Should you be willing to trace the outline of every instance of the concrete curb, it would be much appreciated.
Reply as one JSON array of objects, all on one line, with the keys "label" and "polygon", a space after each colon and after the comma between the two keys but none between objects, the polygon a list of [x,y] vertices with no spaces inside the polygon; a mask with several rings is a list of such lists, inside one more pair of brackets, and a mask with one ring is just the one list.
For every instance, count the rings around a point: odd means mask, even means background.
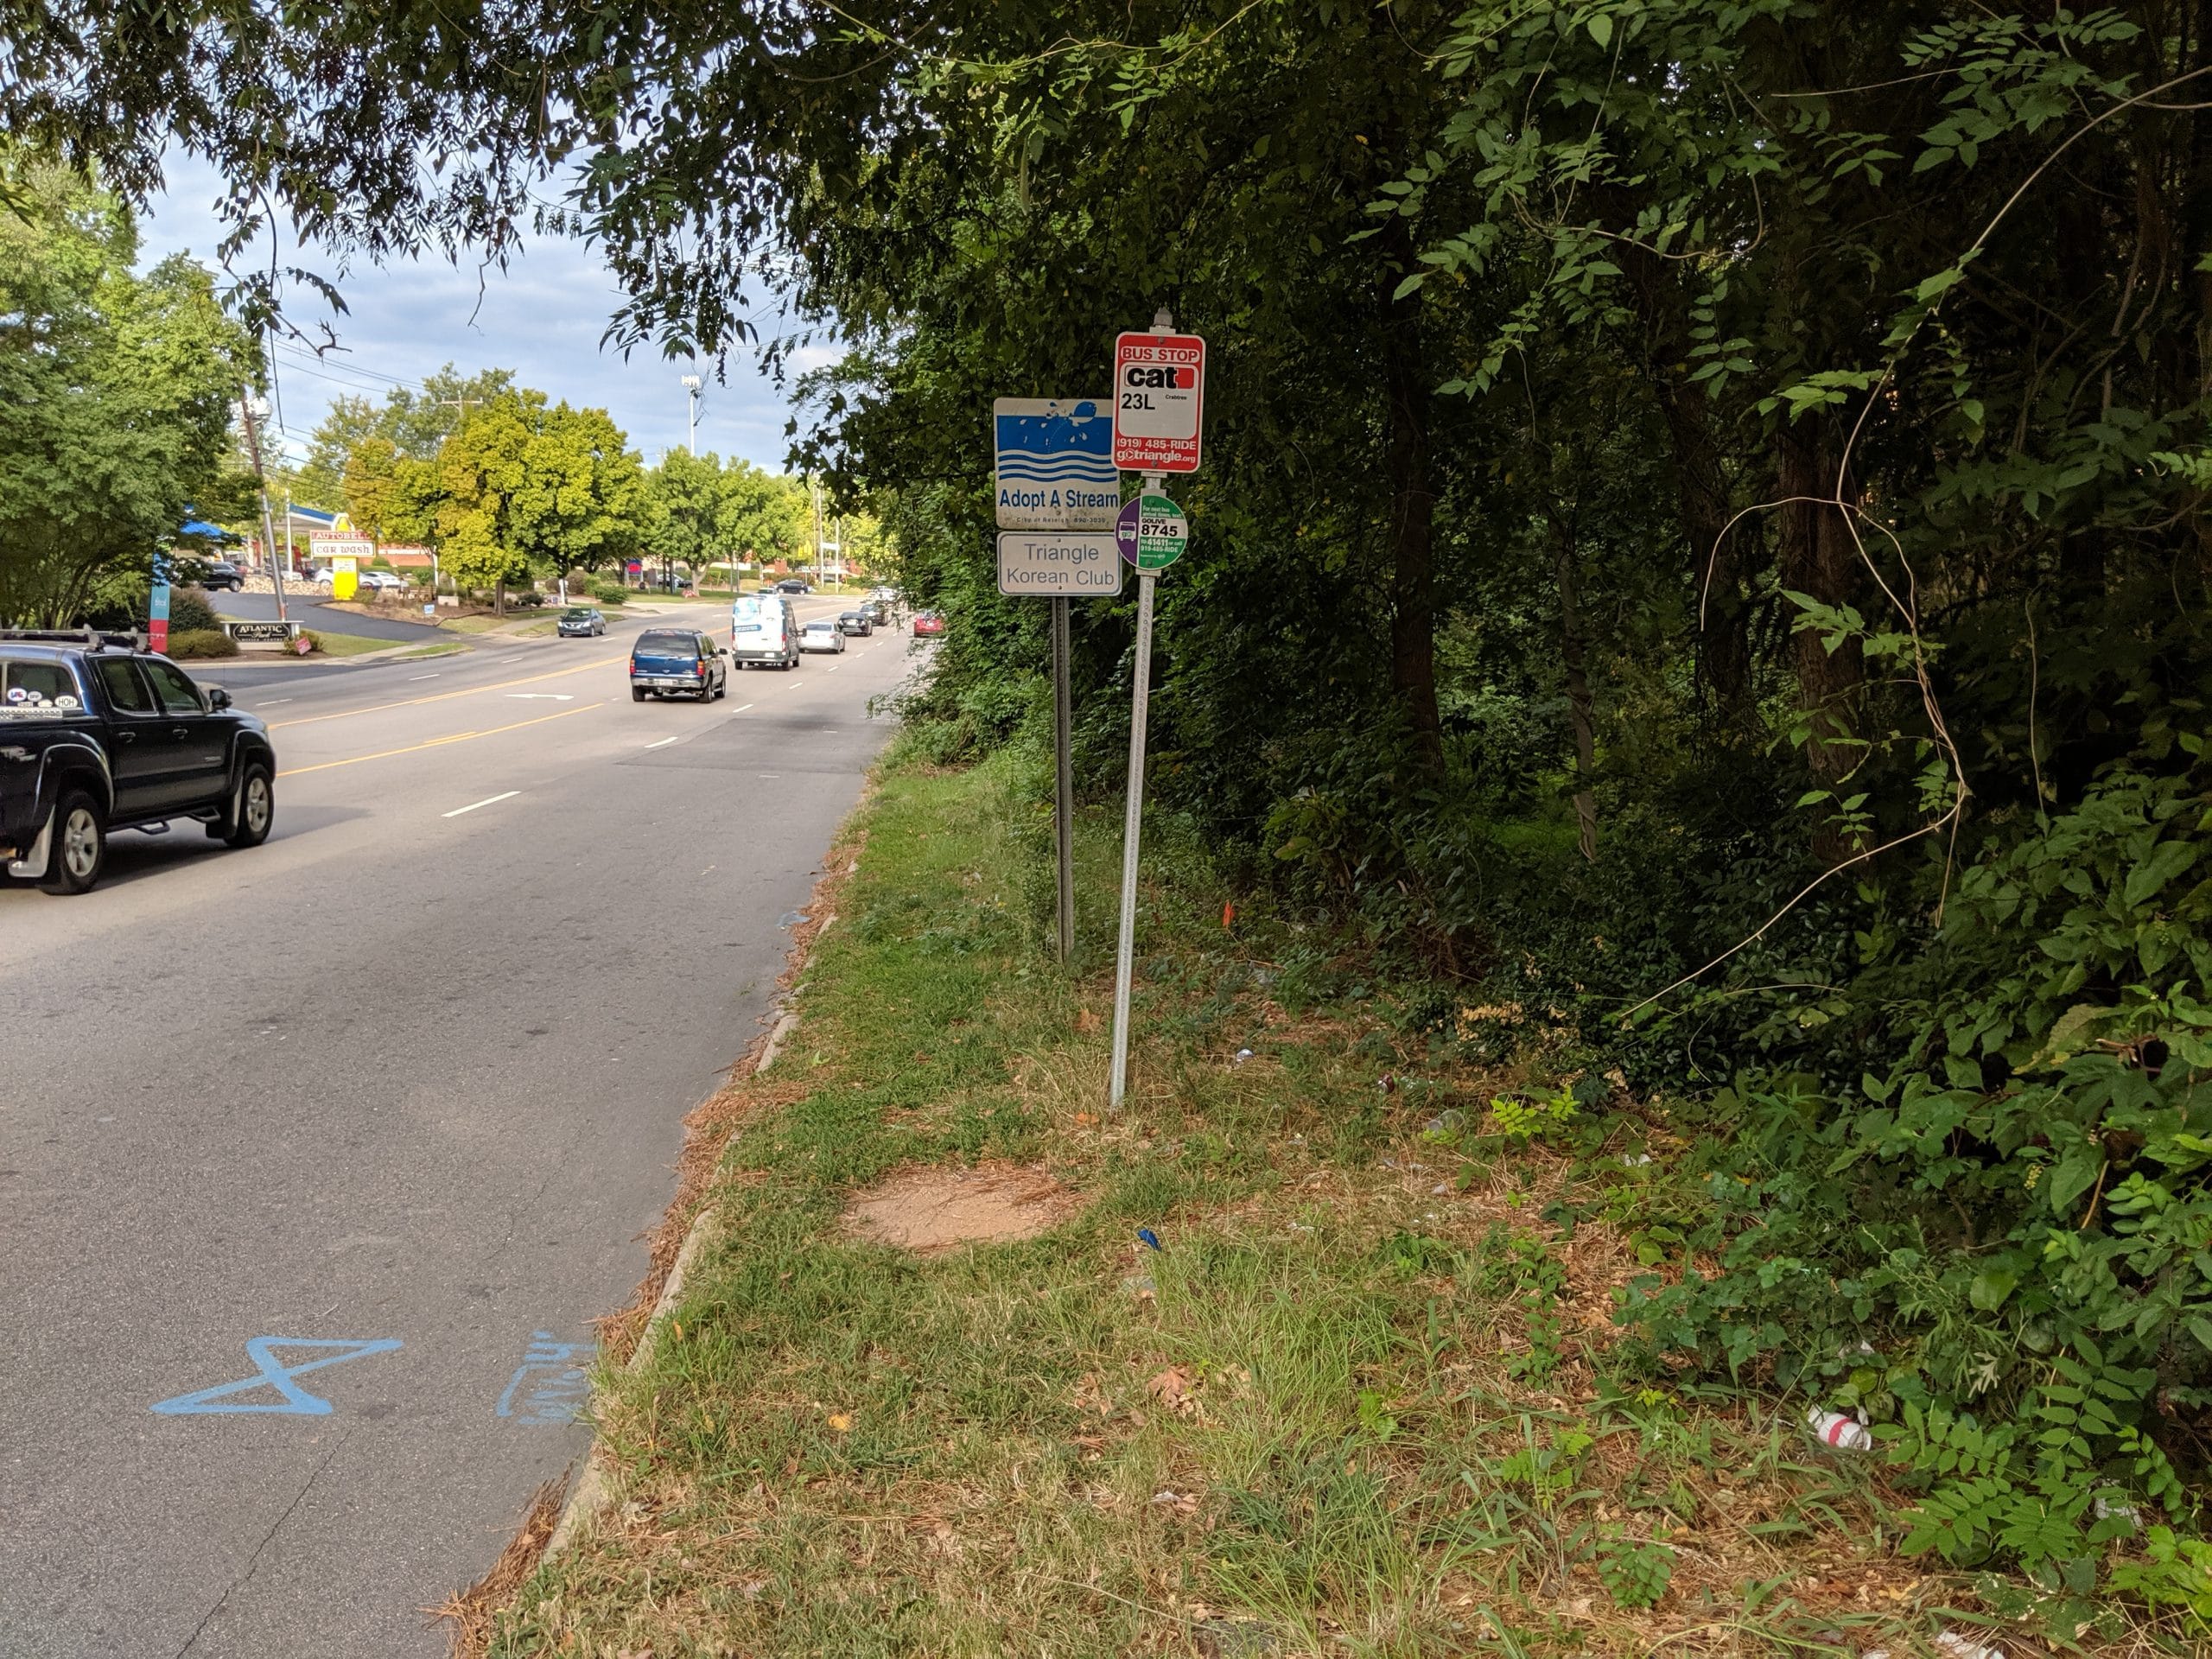
[{"label": "concrete curb", "polygon": [[[592,1447],[586,1453],[583,1471],[565,1503],[540,1562],[557,1557],[599,1522],[615,1500],[613,1480],[596,1455],[598,1442],[594,1433]],[[688,1274],[703,1248],[718,1211],[709,1205],[696,1215],[637,1344],[622,1370],[633,1376],[640,1372],[651,1361],[664,1324],[682,1295]],[[768,1068],[798,1022],[798,1013],[785,1007],[748,1075],[756,1076]],[[816,945],[836,918],[833,912],[816,931],[800,965],[802,972]]]}]

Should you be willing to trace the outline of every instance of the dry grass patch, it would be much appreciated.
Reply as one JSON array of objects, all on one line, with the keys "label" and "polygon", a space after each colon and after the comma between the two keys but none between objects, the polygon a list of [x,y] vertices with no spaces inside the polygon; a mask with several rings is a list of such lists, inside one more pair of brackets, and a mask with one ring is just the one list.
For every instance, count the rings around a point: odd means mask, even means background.
[{"label": "dry grass patch", "polygon": [[1080,1198],[1049,1173],[1039,1168],[994,1164],[969,1168],[925,1166],[902,1170],[854,1197],[846,1210],[846,1226],[853,1236],[927,1255],[969,1243],[1027,1238],[1044,1232],[1080,1208]]}]

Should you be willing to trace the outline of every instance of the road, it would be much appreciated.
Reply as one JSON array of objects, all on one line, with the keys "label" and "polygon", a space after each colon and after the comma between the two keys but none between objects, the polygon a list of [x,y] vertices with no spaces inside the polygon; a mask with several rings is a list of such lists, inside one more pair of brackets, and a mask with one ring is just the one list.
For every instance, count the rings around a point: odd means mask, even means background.
[{"label": "road", "polygon": [[722,702],[632,704],[624,674],[626,618],[610,639],[538,642],[271,684],[242,671],[228,683],[270,723],[281,766],[276,834],[264,848],[233,853],[184,824],[168,836],[118,836],[103,887],[79,899],[0,883],[0,969],[10,988],[0,1102],[0,1656],[99,1659],[391,1659],[446,1650],[422,1612],[490,1565],[535,1485],[576,1461],[588,1437],[571,1420],[592,1318],[622,1305],[646,1268],[639,1237],[670,1198],[681,1122],[756,1034],[819,859],[888,731],[866,706],[913,670],[908,638],[888,632],[788,672],[734,672]]},{"label": "road", "polygon": [[[381,639],[429,644],[448,637],[431,625],[377,617],[335,608],[317,601],[313,588],[288,589],[286,607],[288,617],[315,630]],[[211,602],[219,615],[245,620],[274,620],[278,615],[274,594],[226,592],[210,595]]]}]

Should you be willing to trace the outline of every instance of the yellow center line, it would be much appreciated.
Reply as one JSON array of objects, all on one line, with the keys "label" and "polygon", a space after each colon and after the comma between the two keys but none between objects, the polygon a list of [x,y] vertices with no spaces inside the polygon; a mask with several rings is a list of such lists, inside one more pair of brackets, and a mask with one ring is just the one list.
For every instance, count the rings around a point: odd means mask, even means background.
[{"label": "yellow center line", "polygon": [[505,733],[589,711],[606,705],[602,702],[496,728],[447,735],[398,748],[281,771],[276,776],[285,778],[409,753],[456,742]]},{"label": "yellow center line", "polygon": [[440,694],[434,694],[320,715],[301,717],[270,723],[270,730],[473,696],[558,677],[628,660],[626,656],[594,659],[545,673]]}]

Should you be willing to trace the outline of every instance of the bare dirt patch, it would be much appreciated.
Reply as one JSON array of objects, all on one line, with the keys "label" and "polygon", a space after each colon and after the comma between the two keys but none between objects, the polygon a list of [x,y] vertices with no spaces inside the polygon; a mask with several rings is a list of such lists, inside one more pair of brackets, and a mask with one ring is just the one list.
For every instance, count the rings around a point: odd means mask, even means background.
[{"label": "bare dirt patch", "polygon": [[847,1226],[857,1236],[925,1254],[940,1253],[965,1243],[1027,1238],[1045,1231],[1079,1207],[1080,1198],[1042,1170],[999,1164],[968,1169],[927,1166],[901,1170],[856,1197],[847,1209]]}]

